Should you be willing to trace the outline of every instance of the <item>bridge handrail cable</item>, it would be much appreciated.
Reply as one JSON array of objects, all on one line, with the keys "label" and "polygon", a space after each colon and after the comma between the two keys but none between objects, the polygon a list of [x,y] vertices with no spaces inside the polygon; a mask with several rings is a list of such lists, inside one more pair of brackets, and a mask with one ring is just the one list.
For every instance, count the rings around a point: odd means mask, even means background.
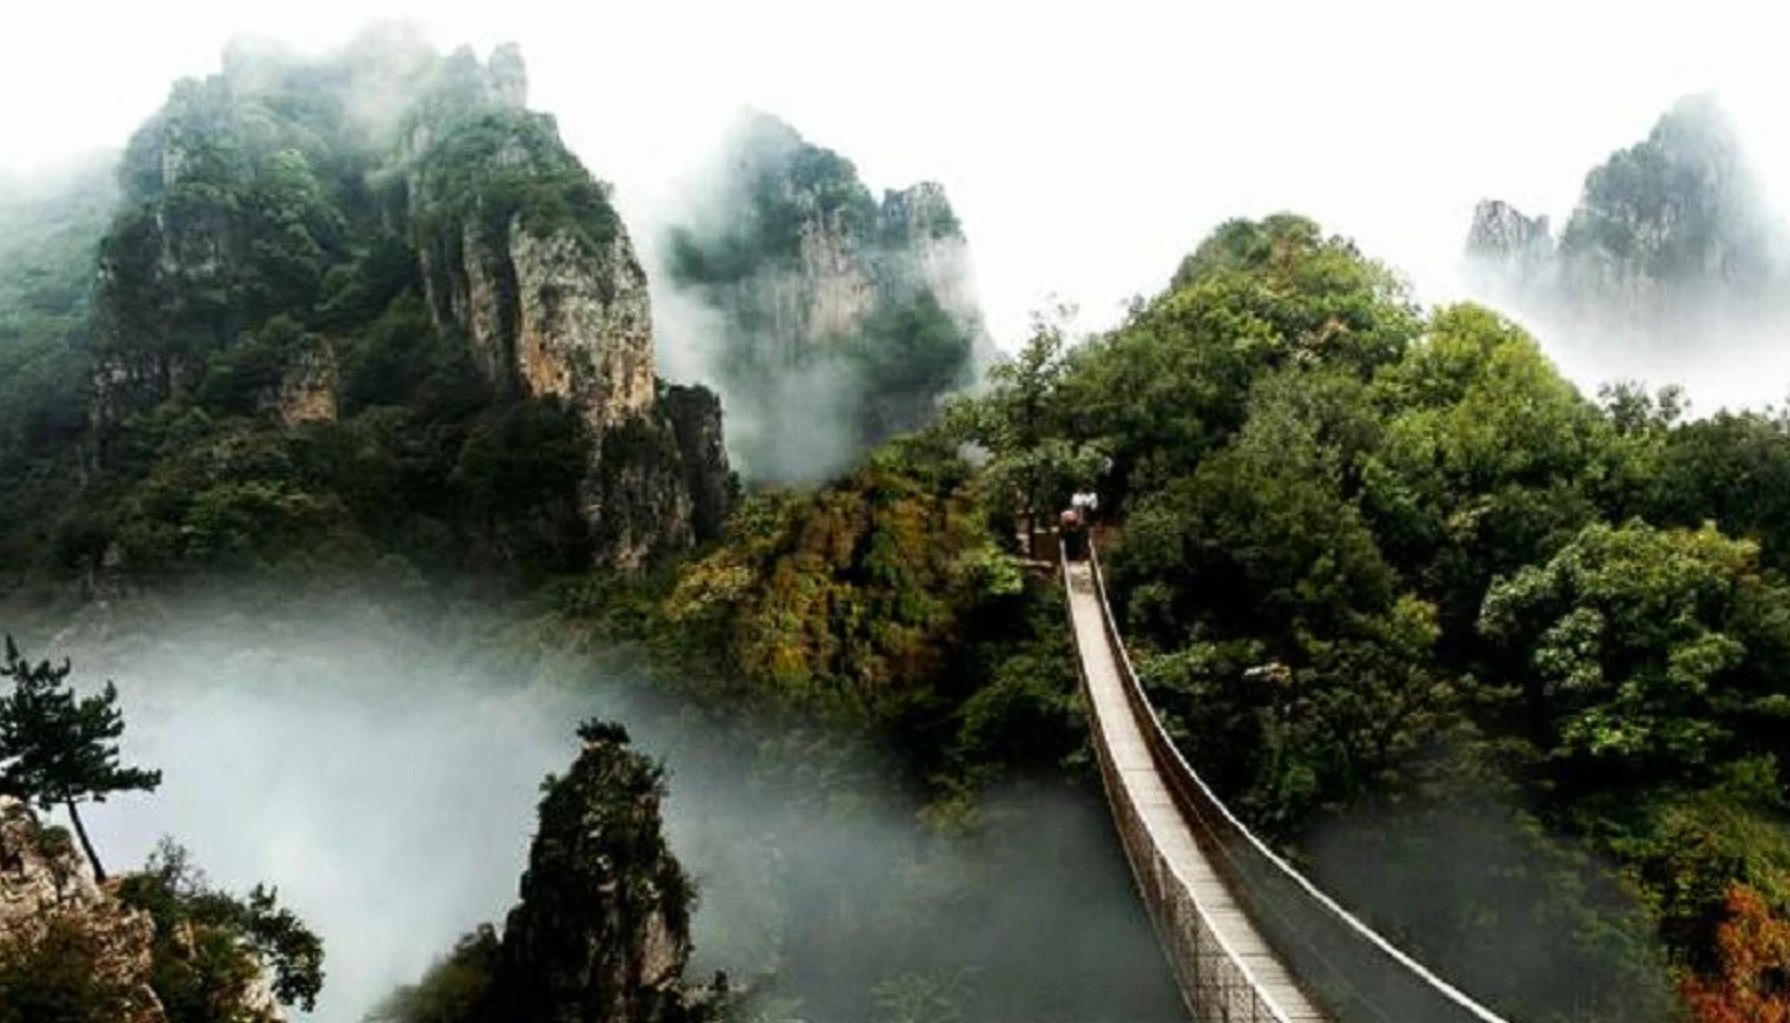
[{"label": "bridge handrail cable", "polygon": [[[1158,935],[1178,977],[1188,964],[1176,961],[1178,954],[1195,959],[1193,985],[1205,989],[1200,999],[1188,1001],[1198,1016],[1198,1005],[1213,998],[1226,1004],[1225,1020],[1259,1023],[1265,1013],[1268,1023],[1293,1023],[1283,1008],[1274,1000],[1247,961],[1209,918],[1206,908],[1191,895],[1191,889],[1168,858],[1159,852],[1150,838],[1141,838],[1160,867],[1175,873],[1184,898],[1191,904],[1196,921],[1191,947],[1181,947],[1172,909],[1150,905],[1152,919],[1158,927]],[[1109,783],[1109,796],[1113,801],[1121,838],[1133,860],[1133,867],[1146,903],[1159,896],[1145,879],[1153,872],[1134,858],[1143,851],[1131,849],[1134,836],[1146,833],[1140,812],[1116,779]],[[1089,713],[1088,719],[1103,773],[1117,773],[1100,714]],[[1216,947],[1221,974],[1225,969],[1235,974],[1235,981],[1213,980],[1211,966],[1197,963],[1209,954],[1202,946]],[[1231,1012],[1229,996],[1238,994],[1247,999],[1247,1012]],[[1112,631],[1103,616],[1103,630],[1111,647]],[[1100,597],[1105,617],[1105,602],[1096,579],[1096,595]],[[1226,991],[1227,995],[1212,995],[1213,989]],[[1077,657],[1077,672],[1082,673],[1082,661]],[[1135,827],[1126,817],[1138,818]],[[1083,674],[1084,688],[1089,681]]]},{"label": "bridge handrail cable", "polygon": [[[1441,1001],[1441,1005],[1403,1005],[1405,1012],[1423,1008],[1448,1010],[1450,1018],[1488,1023],[1507,1023],[1504,1019],[1455,988],[1348,911],[1261,840],[1217,796],[1176,747],[1141,684],[1119,631],[1109,602],[1104,573],[1093,539],[1088,537],[1088,558],[1107,639],[1117,658],[1121,683],[1144,728],[1145,740],[1158,767],[1170,777],[1169,792],[1211,837],[1214,848],[1231,866],[1230,874],[1255,914],[1274,913],[1289,928],[1278,935],[1283,941],[1296,941],[1338,975],[1346,975],[1297,923],[1264,902],[1250,887],[1251,866],[1239,861],[1220,829],[1239,839],[1244,853],[1262,863],[1271,877],[1291,884],[1337,926],[1408,975],[1415,985]],[[1375,1003],[1367,1019],[1409,1021],[1412,1017]],[[1368,997],[1355,984],[1349,984],[1357,998]],[[1352,1021],[1353,1015],[1339,1012],[1339,1017]]]}]

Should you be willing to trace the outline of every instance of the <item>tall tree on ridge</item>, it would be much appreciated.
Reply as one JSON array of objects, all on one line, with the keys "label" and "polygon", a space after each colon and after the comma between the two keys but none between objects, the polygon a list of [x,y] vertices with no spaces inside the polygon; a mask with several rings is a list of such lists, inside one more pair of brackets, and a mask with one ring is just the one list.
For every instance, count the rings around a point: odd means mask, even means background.
[{"label": "tall tree on ridge", "polygon": [[161,782],[161,771],[121,766],[117,741],[125,728],[114,683],[109,680],[99,694],[80,698],[66,681],[72,670],[67,659],[59,667],[46,660],[33,664],[22,655],[10,634],[6,639],[0,677],[12,679],[12,690],[0,697],[0,792],[45,808],[64,807],[98,879],[104,882],[106,874],[78,813],[79,802],[104,802],[110,794],[126,791],[153,791]]}]

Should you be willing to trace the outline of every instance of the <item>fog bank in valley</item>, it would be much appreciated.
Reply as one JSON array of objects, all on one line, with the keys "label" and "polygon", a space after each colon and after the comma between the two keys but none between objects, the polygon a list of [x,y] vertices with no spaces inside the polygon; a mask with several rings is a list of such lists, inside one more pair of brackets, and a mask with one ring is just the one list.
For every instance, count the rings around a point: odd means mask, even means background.
[{"label": "fog bank in valley", "polygon": [[572,761],[575,723],[593,713],[627,723],[638,747],[668,762],[667,826],[674,850],[699,883],[694,978],[720,968],[747,985],[779,974],[778,994],[800,998],[800,1019],[862,1023],[868,992],[954,991],[982,1019],[1016,1019],[1175,1019],[1176,1003],[1097,799],[1089,789],[998,792],[987,803],[988,833],[962,842],[929,837],[916,824],[917,802],[894,790],[895,763],[823,734],[709,723],[691,705],[658,700],[583,661],[494,633],[443,644],[438,631],[364,611],[266,617],[209,608],[110,636],[88,627],[70,629],[45,652],[73,656],[79,680],[116,679],[127,721],[125,757],[166,772],[158,793],[116,798],[87,815],[99,849],[114,870],[138,865],[165,833],[186,845],[213,882],[238,890],[268,880],[325,938],[328,979],[315,1021],[354,1023],[396,984],[411,981],[479,921],[502,922],[526,859],[540,779]]},{"label": "fog bank in valley", "polygon": [[118,798],[90,814],[95,841],[115,869],[135,865],[165,833],[186,845],[212,880],[238,890],[267,879],[326,939],[328,981],[316,1018],[334,1023],[356,1020],[382,992],[415,976],[459,934],[481,920],[501,920],[525,860],[538,784],[547,771],[564,768],[577,749],[571,730],[581,714],[605,711],[604,701],[547,682],[497,680],[413,641],[324,620],[290,630],[245,621],[189,622],[99,650],[68,647],[82,679],[103,671],[118,682],[127,723],[125,756],[164,770],[164,785],[153,795]]}]

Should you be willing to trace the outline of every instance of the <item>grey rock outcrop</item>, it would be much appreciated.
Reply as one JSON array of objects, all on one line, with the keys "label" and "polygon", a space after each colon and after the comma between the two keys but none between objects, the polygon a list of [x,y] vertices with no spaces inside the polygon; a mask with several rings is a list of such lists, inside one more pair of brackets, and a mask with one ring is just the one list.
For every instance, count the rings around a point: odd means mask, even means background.
[{"label": "grey rock outcrop", "polygon": [[120,905],[109,890],[96,883],[86,861],[63,832],[44,828],[24,803],[0,795],[0,956],[26,955],[57,931],[75,936],[96,985],[112,992],[120,1023],[165,1023],[164,1009],[151,986],[152,954],[155,926],[147,913]]}]

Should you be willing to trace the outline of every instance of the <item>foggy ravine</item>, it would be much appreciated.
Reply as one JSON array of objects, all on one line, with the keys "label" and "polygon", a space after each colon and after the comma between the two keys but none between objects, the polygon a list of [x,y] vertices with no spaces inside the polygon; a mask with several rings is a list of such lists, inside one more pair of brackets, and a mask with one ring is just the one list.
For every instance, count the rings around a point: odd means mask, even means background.
[{"label": "foggy ravine", "polygon": [[[803,997],[803,1019],[860,1023],[826,1010],[854,989],[858,998],[894,957],[960,965],[995,988],[1047,1005],[1084,1004],[1084,1019],[1174,1020],[1178,1005],[1097,800],[1063,795],[992,797],[986,812],[1023,830],[1022,840],[993,839],[922,856],[913,810],[855,784],[846,800],[789,810],[778,782],[745,769],[707,727],[672,704],[646,709],[614,684],[585,682],[564,663],[516,673],[469,660],[504,643],[467,640],[459,654],[373,615],[260,621],[211,612],[175,615],[137,637],[61,645],[85,683],[114,678],[127,719],[125,758],[164,770],[162,789],[93,807],[86,818],[109,868],[137,866],[164,834],[185,845],[212,882],[240,891],[264,879],[325,938],[326,990],[312,1021],[354,1023],[395,985],[412,981],[462,933],[484,920],[501,924],[524,865],[541,777],[571,762],[576,721],[595,713],[628,723],[638,747],[666,760],[669,770],[668,828],[674,849],[700,884],[692,979],[725,968],[739,983],[774,965],[785,977],[780,992]],[[790,916],[841,892],[870,939],[855,949],[807,948],[784,932]],[[958,873],[1001,882],[948,938],[922,927],[927,901],[953,900]],[[764,736],[796,776],[804,740]],[[897,882],[914,904],[891,904]]]},{"label": "foggy ravine", "polygon": [[[650,272],[656,349],[662,374],[669,380],[700,383],[715,388],[722,404],[731,458],[743,469],[779,482],[823,480],[847,470],[859,446],[851,427],[862,385],[835,361],[822,360],[798,369],[793,367],[775,383],[780,394],[765,401],[767,406],[799,410],[783,430],[752,415],[753,402],[739,401],[721,381],[720,362],[727,357],[727,330],[720,313],[689,290],[676,287],[662,269],[666,262],[656,232],[644,232],[640,247]],[[739,451],[756,440],[775,451],[777,457],[769,464],[741,465]],[[762,443],[774,437],[776,445]]]}]

